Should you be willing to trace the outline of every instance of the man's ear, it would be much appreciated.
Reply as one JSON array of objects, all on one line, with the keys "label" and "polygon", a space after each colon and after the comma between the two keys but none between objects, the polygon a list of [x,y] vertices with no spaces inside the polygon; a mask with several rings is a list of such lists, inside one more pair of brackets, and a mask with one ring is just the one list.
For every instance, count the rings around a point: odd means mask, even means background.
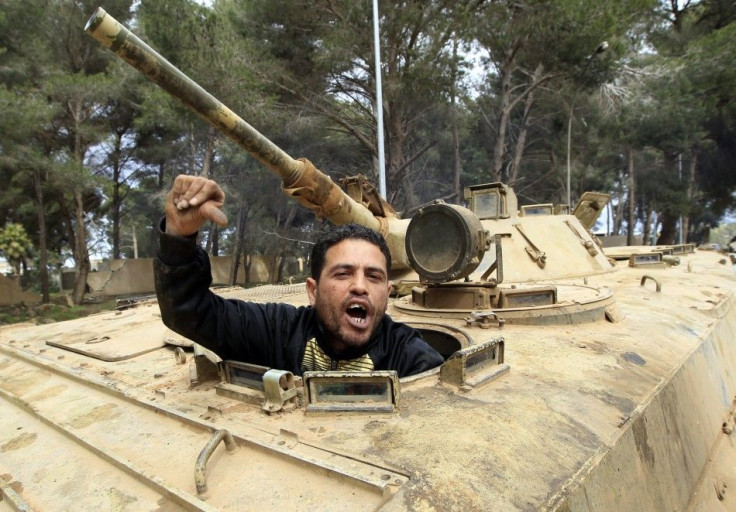
[{"label": "man's ear", "polygon": [[307,292],[310,304],[310,305],[314,306],[316,299],[316,293],[317,283],[315,279],[311,278],[307,278],[306,283]]}]

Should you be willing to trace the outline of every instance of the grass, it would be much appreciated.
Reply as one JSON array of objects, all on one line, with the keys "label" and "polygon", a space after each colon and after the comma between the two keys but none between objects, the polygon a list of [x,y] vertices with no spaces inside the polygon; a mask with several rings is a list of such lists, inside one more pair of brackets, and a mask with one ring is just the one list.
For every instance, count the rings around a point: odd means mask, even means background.
[{"label": "grass", "polygon": [[41,324],[64,321],[83,317],[103,311],[115,310],[117,297],[90,300],[86,299],[82,305],[68,306],[66,302],[66,296],[62,294],[52,295],[50,304],[36,305],[24,305],[0,306],[0,325],[12,324],[26,322]]}]

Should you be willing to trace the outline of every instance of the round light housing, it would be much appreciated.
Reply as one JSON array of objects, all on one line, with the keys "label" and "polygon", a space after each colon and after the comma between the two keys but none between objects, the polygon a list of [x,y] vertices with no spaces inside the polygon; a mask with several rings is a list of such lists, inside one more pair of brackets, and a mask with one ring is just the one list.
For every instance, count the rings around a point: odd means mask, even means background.
[{"label": "round light housing", "polygon": [[489,238],[477,216],[470,209],[438,202],[421,208],[411,221],[407,229],[405,244],[406,252],[412,267],[419,275],[423,282],[440,283],[461,279],[471,274],[480,264],[483,254],[488,248]]}]

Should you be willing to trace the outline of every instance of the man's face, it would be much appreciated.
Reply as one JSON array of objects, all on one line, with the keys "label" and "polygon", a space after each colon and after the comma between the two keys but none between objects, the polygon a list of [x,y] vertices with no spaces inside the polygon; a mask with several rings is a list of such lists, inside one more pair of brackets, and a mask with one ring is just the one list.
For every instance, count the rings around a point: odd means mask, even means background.
[{"label": "man's face", "polygon": [[311,278],[307,278],[307,290],[310,302],[315,308],[319,317],[326,329],[332,348],[339,352],[347,348],[357,348],[367,343],[386,311],[388,296],[391,284],[388,280],[385,256],[378,247],[364,240],[346,239],[334,245],[327,250],[324,265],[318,282]]}]

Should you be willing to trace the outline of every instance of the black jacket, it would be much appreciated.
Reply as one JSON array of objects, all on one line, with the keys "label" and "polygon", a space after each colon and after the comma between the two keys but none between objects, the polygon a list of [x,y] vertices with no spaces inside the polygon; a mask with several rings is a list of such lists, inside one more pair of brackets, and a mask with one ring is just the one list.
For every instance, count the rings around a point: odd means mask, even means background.
[{"label": "black jacket", "polygon": [[160,238],[160,250],[153,262],[156,290],[163,321],[169,328],[215,352],[224,359],[237,360],[289,371],[300,376],[306,368],[302,364],[308,340],[315,339],[323,353],[334,361],[356,359],[367,354],[375,370],[396,370],[401,377],[418,373],[435,367],[443,362],[442,356],[422,339],[418,331],[404,324],[395,322],[385,315],[369,342],[357,352],[335,354],[325,342],[316,312],[311,306],[301,307],[275,303],[261,304],[221,298],[209,289],[212,280],[209,259],[205,252],[196,245],[195,237],[181,237],[168,235],[161,231]]}]

